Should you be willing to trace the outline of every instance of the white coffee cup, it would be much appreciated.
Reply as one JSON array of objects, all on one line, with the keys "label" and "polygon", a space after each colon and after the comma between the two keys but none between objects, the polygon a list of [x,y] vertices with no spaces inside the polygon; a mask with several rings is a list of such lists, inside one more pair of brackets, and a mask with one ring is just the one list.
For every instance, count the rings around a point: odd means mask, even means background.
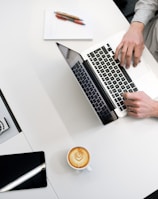
[{"label": "white coffee cup", "polygon": [[72,148],[68,151],[67,156],[67,161],[70,167],[76,170],[82,170],[86,169],[90,171],[91,169],[90,164],[89,166],[90,162],[90,154],[88,150],[84,147],[80,146],[77,146]]}]

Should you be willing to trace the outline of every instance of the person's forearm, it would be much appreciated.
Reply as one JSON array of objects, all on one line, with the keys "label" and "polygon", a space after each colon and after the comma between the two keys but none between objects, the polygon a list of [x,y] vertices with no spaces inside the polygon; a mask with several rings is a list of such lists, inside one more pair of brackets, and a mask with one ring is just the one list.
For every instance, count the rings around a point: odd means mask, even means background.
[{"label": "person's forearm", "polygon": [[144,24],[143,23],[138,21],[135,21],[131,23],[130,28],[134,31],[138,32],[143,33],[144,29]]},{"label": "person's forearm", "polygon": [[135,5],[135,13],[133,17],[132,22],[134,21],[138,21],[143,23],[145,26],[155,15],[155,13],[158,9],[158,7],[157,0],[138,0]]}]

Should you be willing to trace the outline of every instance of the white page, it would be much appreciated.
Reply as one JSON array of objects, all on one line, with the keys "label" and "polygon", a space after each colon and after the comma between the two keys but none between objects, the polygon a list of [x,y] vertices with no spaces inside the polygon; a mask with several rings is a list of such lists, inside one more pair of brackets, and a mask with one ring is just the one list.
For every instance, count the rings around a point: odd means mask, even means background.
[{"label": "white page", "polygon": [[82,25],[74,23],[70,21],[64,20],[59,19],[56,17],[54,12],[59,10],[52,9],[48,9],[45,11],[45,15],[44,34],[44,39],[49,40],[72,40],[76,39],[79,40],[88,40],[92,39],[92,32],[91,28],[90,21],[86,15],[81,13],[80,14],[75,12],[74,14],[73,11],[62,10],[61,12],[65,12],[70,14],[75,15],[82,19],[85,24],[86,25]]}]

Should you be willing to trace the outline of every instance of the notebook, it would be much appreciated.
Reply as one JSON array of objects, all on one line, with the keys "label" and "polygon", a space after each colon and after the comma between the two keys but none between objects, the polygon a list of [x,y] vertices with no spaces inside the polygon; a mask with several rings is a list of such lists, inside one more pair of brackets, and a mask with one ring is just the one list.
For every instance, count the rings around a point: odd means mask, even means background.
[{"label": "notebook", "polygon": [[158,190],[155,191],[143,199],[157,199],[158,197]]},{"label": "notebook", "polygon": [[57,42],[57,45],[62,54],[72,70],[75,76],[93,108],[104,125],[119,118],[126,116],[127,112],[122,95],[122,93],[127,92],[137,92],[138,90],[142,90],[152,97],[157,97],[158,92],[155,93],[155,88],[158,91],[158,82],[157,78],[153,73],[149,66],[146,65],[142,59],[141,64],[135,68],[131,66],[130,69],[126,69],[120,66],[119,60],[114,60],[114,50],[120,41],[124,33],[122,32],[110,37],[103,41],[89,48],[81,53],[77,52],[62,44]]},{"label": "notebook", "polygon": [[0,193],[3,192],[16,190],[27,189],[37,188],[46,187],[47,185],[46,172],[45,155],[43,151],[37,151],[35,152],[31,152],[15,154],[3,155],[0,156]]}]

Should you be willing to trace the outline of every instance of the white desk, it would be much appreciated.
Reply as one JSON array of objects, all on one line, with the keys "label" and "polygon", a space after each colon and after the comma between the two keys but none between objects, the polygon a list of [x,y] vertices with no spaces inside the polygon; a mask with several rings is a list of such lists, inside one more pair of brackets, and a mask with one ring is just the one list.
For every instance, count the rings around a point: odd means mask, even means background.
[{"label": "white desk", "polygon": [[[1,26],[0,37],[0,50],[1,54],[0,63],[0,87],[3,91],[23,131],[23,132],[4,143],[0,145],[0,154],[38,150],[44,150],[46,154],[48,181],[48,187],[43,189],[30,190],[6,193],[1,195],[1,199],[16,198],[31,198],[35,197],[39,198],[66,199],[79,198],[106,199],[140,199],[146,196],[158,188],[157,172],[158,164],[157,154],[158,148],[157,142],[158,138],[158,124],[156,119],[148,119],[138,120],[127,117],[116,121],[110,124],[103,126],[97,118],[79,87],[69,68],[62,57],[56,46],[54,41],[43,41],[44,9],[53,7],[52,8],[61,6],[61,10],[67,7],[76,7],[88,13],[94,21],[93,32],[94,37],[93,41],[64,41],[62,42],[80,51],[118,31],[128,28],[128,23],[114,4],[112,0],[82,1],[67,0],[67,6],[64,0],[57,1],[43,0],[38,1],[34,0],[1,0],[0,5],[0,22]],[[75,145],[83,145],[88,148],[92,156],[91,160],[92,172],[87,172],[77,173],[67,166],[66,159],[66,154],[68,149]],[[156,70],[157,64],[152,58],[150,54],[145,50],[144,55],[147,62]],[[112,13],[112,18],[108,21]]]}]

